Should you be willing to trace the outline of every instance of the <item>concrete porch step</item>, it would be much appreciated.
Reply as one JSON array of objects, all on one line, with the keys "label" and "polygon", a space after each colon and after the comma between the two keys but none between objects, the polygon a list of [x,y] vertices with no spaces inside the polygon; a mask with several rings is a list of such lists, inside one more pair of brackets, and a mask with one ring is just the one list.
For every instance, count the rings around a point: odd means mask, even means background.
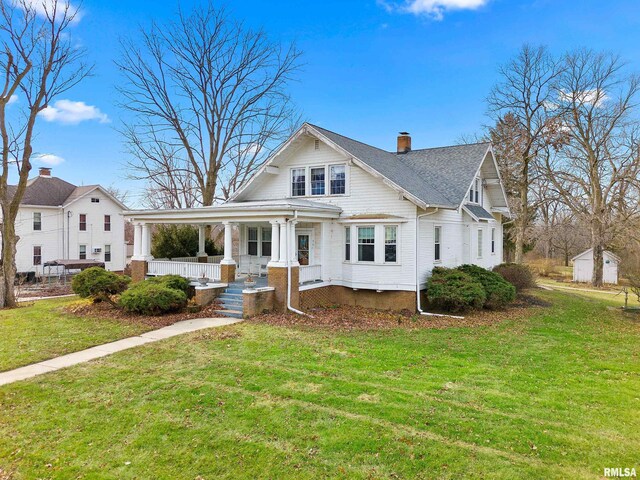
[{"label": "concrete porch step", "polygon": [[228,317],[235,318],[239,318],[239,319],[243,318],[243,314],[241,310],[228,310],[224,309],[226,310],[216,310],[215,313]]}]

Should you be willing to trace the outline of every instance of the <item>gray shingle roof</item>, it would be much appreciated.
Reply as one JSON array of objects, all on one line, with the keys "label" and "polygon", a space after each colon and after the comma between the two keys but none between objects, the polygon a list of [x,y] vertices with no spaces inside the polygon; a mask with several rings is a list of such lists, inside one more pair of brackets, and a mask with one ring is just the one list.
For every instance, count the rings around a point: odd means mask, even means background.
[{"label": "gray shingle roof", "polygon": [[[97,185],[82,186],[78,187],[57,177],[52,177],[38,176],[28,181],[25,193],[21,201],[21,205],[52,206],[52,207],[65,205],[76,199],[82,197],[99,186]],[[16,190],[16,186],[8,186],[9,195],[13,196]]]},{"label": "gray shingle roof", "polygon": [[464,208],[468,211],[475,217],[480,220],[491,220],[494,218],[493,215],[481,206],[476,204],[465,203]]},{"label": "gray shingle roof", "polygon": [[401,188],[413,195],[428,205],[449,208],[457,208],[463,200],[474,177],[482,162],[490,144],[482,143],[416,150],[403,154],[385,151],[314,125],[309,125],[314,129]]},{"label": "gray shingle roof", "polygon": [[[76,190],[76,186],[56,177],[44,177],[40,176],[33,179],[29,180],[23,197],[20,204],[27,205],[52,206],[61,206],[69,196]],[[15,193],[16,187],[12,186],[10,192],[11,196]]]}]

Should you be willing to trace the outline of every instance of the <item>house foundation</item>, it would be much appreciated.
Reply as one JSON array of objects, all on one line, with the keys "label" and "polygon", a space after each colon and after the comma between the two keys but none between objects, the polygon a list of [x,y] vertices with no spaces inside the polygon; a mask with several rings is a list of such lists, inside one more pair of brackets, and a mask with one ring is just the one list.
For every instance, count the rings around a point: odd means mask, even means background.
[{"label": "house foundation", "polygon": [[302,310],[320,307],[324,307],[338,305],[347,305],[382,310],[400,311],[407,310],[412,312],[416,312],[416,294],[412,291],[384,291],[378,292],[374,290],[357,289],[341,286],[331,285],[310,289],[304,290],[300,292],[300,305]]},{"label": "house foundation", "polygon": [[227,284],[232,283],[236,280],[236,264],[221,264],[220,267],[221,277],[220,281]]}]

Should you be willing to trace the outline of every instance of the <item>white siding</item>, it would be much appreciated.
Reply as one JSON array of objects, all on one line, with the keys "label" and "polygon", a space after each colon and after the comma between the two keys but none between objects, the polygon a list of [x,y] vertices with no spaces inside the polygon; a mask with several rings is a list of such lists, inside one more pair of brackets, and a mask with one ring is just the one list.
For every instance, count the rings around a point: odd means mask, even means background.
[{"label": "white siding", "polygon": [[[105,267],[110,270],[123,270],[125,263],[124,220],[121,208],[102,192],[96,191],[73,203],[67,208],[35,207],[21,207],[16,220],[16,232],[20,239],[17,246],[16,264],[18,272],[34,271],[39,274],[43,272],[41,266],[33,266],[33,245],[42,246],[42,263],[52,260],[69,258],[77,259],[79,255],[79,244],[87,245],[87,258],[104,261],[105,245],[111,245],[111,262],[106,262]],[[33,231],[33,212],[42,212],[42,230]],[[79,215],[82,213],[87,215],[87,232],[79,231]],[[111,232],[104,231],[104,215],[111,215]],[[93,246],[103,249],[100,253],[92,254]],[[91,197],[100,198],[100,203],[91,203]],[[71,214],[69,225],[67,225],[67,214],[70,210]],[[67,246],[67,235],[69,239]]]},{"label": "white siding", "polygon": [[[314,260],[323,263],[323,280],[353,288],[391,290],[414,290],[416,280],[416,223],[417,207],[409,201],[401,199],[400,195],[377,178],[355,165],[347,165],[347,193],[340,196],[318,196],[306,195],[305,199],[337,205],[342,208],[341,221],[326,222],[325,240],[328,245],[322,246],[321,224],[305,225],[299,224],[298,228],[314,228]],[[476,223],[467,214],[454,210],[441,209],[435,214],[421,218],[420,223],[418,256],[419,276],[424,283],[434,266],[433,226],[438,225],[442,227],[441,249],[441,260],[437,265],[452,267],[465,263],[473,263],[490,268],[502,262],[502,227],[498,221]],[[237,200],[260,200],[290,198],[290,169],[294,167],[310,167],[343,163],[348,163],[347,159],[327,145],[320,142],[317,150],[313,138],[306,138],[286,152],[277,160],[278,174],[266,174],[258,179]],[[376,225],[376,263],[357,263],[357,225]],[[397,264],[384,264],[384,224],[398,224]],[[345,222],[344,217],[366,214],[392,215],[403,219],[398,221],[363,223]],[[344,232],[347,225],[351,225],[351,262],[344,262]],[[477,258],[477,228],[484,228],[482,259]],[[496,228],[496,252],[491,254],[491,228]],[[485,190],[482,195],[485,208],[490,211],[490,197]]]}]

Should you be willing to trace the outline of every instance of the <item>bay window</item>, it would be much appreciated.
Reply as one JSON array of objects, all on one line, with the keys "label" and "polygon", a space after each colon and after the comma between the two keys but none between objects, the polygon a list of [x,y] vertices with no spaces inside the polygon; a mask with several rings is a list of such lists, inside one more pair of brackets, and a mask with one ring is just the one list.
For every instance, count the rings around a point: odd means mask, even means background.
[{"label": "bay window", "polygon": [[388,263],[393,263],[397,262],[397,226],[384,226],[385,234],[385,257],[384,261]]},{"label": "bay window", "polygon": [[345,261],[350,261],[351,253],[351,229],[349,226],[345,227]]},{"label": "bay window", "polygon": [[358,227],[358,262],[375,262],[375,226],[367,226],[365,227]]}]

